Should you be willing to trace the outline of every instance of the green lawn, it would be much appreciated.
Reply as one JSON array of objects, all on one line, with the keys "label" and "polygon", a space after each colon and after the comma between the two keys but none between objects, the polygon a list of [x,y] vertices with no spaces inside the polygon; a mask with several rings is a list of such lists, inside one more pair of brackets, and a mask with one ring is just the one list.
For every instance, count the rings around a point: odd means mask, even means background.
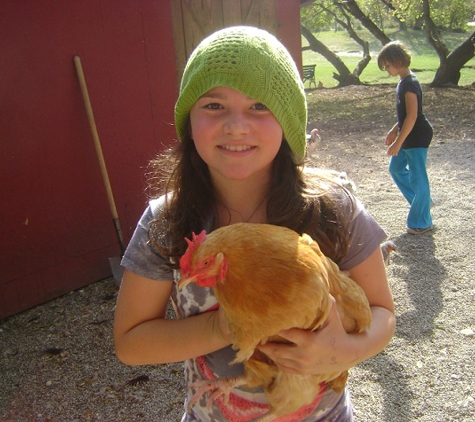
[{"label": "green lawn", "polygon": [[[439,59],[435,51],[426,41],[424,32],[412,30],[405,31],[387,30],[386,34],[393,40],[399,39],[406,44],[412,53],[412,60],[411,67],[422,84],[432,82],[439,64]],[[316,38],[322,42],[334,52],[338,54],[349,69],[353,71],[363,54],[360,46],[348,36],[346,31],[341,30],[336,32],[332,31],[319,32],[315,34]],[[359,33],[362,38],[369,41],[372,59],[360,77],[361,82],[369,84],[389,84],[397,82],[397,78],[390,77],[387,73],[380,70],[377,65],[377,55],[382,46],[365,30],[360,30]],[[336,70],[324,57],[307,49],[303,54],[303,64],[317,64],[316,71],[316,80],[322,82],[324,87],[333,87],[338,84],[332,76]],[[472,58],[464,67],[461,72],[461,78],[459,82],[459,86],[469,85],[475,82],[475,58]],[[443,40],[451,51],[468,37],[469,33],[453,33],[443,32]],[[302,46],[308,45],[306,39],[302,36]]]}]

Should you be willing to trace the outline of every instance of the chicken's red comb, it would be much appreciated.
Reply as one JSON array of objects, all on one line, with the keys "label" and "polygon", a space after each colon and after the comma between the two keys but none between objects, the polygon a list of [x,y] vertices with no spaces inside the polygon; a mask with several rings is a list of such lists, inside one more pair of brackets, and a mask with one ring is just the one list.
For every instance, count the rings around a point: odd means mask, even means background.
[{"label": "chicken's red comb", "polygon": [[180,258],[180,265],[182,274],[186,274],[190,272],[192,260],[192,256],[197,247],[202,243],[203,243],[206,238],[206,231],[204,230],[197,236],[193,231],[192,236],[192,241],[185,237],[185,241],[188,243],[188,248],[184,255]]}]

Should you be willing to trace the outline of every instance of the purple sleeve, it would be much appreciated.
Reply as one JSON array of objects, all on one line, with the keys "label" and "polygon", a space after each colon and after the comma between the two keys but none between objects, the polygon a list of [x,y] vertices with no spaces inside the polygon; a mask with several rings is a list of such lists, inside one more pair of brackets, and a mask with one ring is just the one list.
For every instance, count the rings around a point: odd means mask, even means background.
[{"label": "purple sleeve", "polygon": [[161,210],[163,205],[163,199],[160,198],[156,200],[152,200],[142,216],[129,243],[122,259],[121,265],[125,268],[141,276],[155,280],[164,281],[169,281],[173,280],[173,270],[166,266],[169,262],[167,258],[161,255],[158,250],[148,243],[148,231],[150,222],[157,217]]},{"label": "purple sleeve", "polygon": [[355,202],[356,206],[349,224],[350,240],[349,251],[339,264],[341,270],[347,271],[357,266],[370,256],[388,236],[375,220],[360,201],[357,198]]}]

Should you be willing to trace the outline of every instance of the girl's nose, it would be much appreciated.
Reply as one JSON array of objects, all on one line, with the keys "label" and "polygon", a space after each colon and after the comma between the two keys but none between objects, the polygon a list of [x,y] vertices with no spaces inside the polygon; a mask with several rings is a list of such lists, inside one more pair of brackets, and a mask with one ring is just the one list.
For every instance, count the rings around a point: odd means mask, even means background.
[{"label": "girl's nose", "polygon": [[249,124],[246,118],[242,113],[239,112],[229,113],[224,125],[224,129],[225,133],[230,134],[241,134],[248,133],[250,129]]}]

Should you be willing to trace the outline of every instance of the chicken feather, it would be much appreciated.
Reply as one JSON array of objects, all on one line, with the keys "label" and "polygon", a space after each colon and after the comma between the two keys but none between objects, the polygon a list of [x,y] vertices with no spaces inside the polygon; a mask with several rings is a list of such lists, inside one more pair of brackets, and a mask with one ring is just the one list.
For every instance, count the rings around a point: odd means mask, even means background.
[{"label": "chicken feather", "polygon": [[322,327],[331,311],[331,295],[335,298],[343,326],[348,333],[361,332],[371,324],[371,311],[364,291],[333,262],[322,253],[317,243],[307,234],[300,236],[292,230],[283,227],[266,224],[238,223],[217,229],[209,234],[203,232],[188,241],[188,249],[180,261],[182,277],[178,284],[179,289],[192,282],[202,286],[212,287],[234,338],[233,347],[237,352],[233,363],[243,362],[244,374],[240,377],[209,380],[200,383],[197,387],[201,387],[192,400],[193,404],[208,391],[212,392],[210,401],[220,395],[227,396],[233,387],[245,384],[251,387],[262,387],[267,397],[270,407],[269,412],[258,421],[270,421],[278,417],[294,412],[313,401],[321,388],[320,383],[324,382],[338,393],[346,386],[347,371],[313,375],[297,375],[284,372],[256,347],[267,342],[288,342],[277,334],[281,331],[294,327],[312,331]]}]

